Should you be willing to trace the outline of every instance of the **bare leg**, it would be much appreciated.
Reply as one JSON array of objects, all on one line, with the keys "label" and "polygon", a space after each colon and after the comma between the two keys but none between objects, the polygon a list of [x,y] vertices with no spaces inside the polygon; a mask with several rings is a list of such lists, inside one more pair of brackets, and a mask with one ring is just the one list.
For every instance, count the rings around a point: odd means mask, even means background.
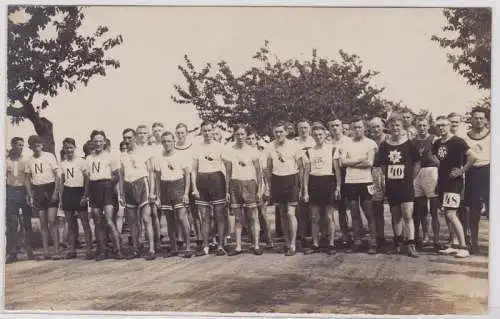
[{"label": "bare leg", "polygon": [[185,238],[186,248],[186,252],[190,252],[191,251],[190,242],[190,226],[188,218],[187,209],[184,207],[176,209],[176,210],[179,222],[180,222],[182,233],[183,231],[183,237]]},{"label": "bare leg", "polygon": [[296,246],[296,240],[297,230],[298,224],[297,226],[296,210],[297,206],[288,205],[287,210],[285,216],[287,216],[288,222],[289,245],[290,249],[291,249],[295,250]]},{"label": "bare leg", "polygon": [[248,224],[250,229],[249,233],[252,233],[253,245],[255,250],[258,251],[259,249],[260,235],[260,225],[258,217],[258,211],[257,207],[253,208],[246,208],[246,213],[248,220]]},{"label": "bare leg", "polygon": [[139,208],[144,226],[145,232],[147,233],[148,243],[149,245],[148,250],[150,254],[154,254],[155,250],[155,236],[153,228],[153,222],[151,212],[151,207],[148,203],[141,208]]},{"label": "bare leg", "polygon": [[43,210],[40,210],[38,214],[40,222],[40,228],[44,253],[45,256],[50,256],[49,249],[48,250],[49,235],[48,216],[48,212]]},{"label": "bare leg", "polygon": [[104,207],[105,218],[108,228],[111,232],[113,243],[117,251],[118,256],[120,259],[121,255],[121,252],[120,237],[114,223],[113,217],[114,213],[114,209],[112,205],[108,205]]},{"label": "bare leg", "polygon": [[311,205],[310,204],[309,209],[311,216],[311,225],[312,235],[313,247],[315,248],[319,248],[319,231],[320,211],[320,207],[316,205]]},{"label": "bare leg", "polygon": [[57,225],[57,207],[50,207],[47,209],[48,219],[48,227],[50,234],[51,234],[55,249],[55,253],[59,255],[59,233]]}]

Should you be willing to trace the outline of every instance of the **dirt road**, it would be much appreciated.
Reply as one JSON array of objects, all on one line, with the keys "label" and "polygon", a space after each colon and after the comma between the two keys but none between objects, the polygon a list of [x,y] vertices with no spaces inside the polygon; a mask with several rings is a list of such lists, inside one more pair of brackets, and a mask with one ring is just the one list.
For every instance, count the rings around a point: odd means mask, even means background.
[{"label": "dirt road", "polygon": [[[6,309],[47,310],[104,310],[236,312],[334,313],[345,314],[485,314],[487,309],[488,287],[488,260],[486,255],[460,259],[432,254],[425,254],[417,259],[399,256],[357,254],[329,256],[322,254],[307,256],[300,254],[289,258],[277,253],[268,253],[258,257],[249,253],[234,257],[206,256],[187,260],[180,258],[159,259],[149,262],[142,260],[122,261],[108,260],[100,262],[77,260],[33,262],[27,261],[6,265]],[[487,251],[488,223],[481,220],[481,244],[483,251]]]}]

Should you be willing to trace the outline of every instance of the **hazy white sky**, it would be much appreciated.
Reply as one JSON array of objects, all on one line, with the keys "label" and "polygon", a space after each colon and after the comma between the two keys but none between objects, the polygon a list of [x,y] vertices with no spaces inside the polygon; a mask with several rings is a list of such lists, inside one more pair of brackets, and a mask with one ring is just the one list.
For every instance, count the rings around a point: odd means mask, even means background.
[{"label": "hazy white sky", "polygon": [[[235,71],[246,69],[254,63],[250,57],[269,39],[272,51],[282,59],[291,58],[310,59],[312,48],[317,48],[319,56],[336,59],[340,49],[360,56],[366,67],[380,72],[373,83],[387,88],[383,94],[386,98],[404,103],[413,109],[428,108],[436,115],[457,111],[462,112],[486,93],[467,85],[464,79],[452,70],[446,59],[446,51],[430,40],[432,35],[438,33],[446,22],[440,9],[334,8],[176,7],[89,7],[86,12],[85,29],[90,31],[100,24],[109,26],[112,34],[121,33],[125,42],[111,52],[112,56],[121,61],[121,69],[109,71],[106,77],[93,79],[89,85],[72,93],[63,92],[50,101],[51,106],[42,114],[54,122],[56,150],[65,136],[75,137],[81,146],[93,128],[104,129],[116,147],[120,140],[122,128],[162,121],[171,130],[180,120],[193,127],[199,123],[193,106],[176,104],[169,98],[174,93],[173,84],[185,82],[176,66],[183,63],[183,55],[188,52],[197,66],[225,59]],[[18,135],[27,136],[33,132],[32,124],[26,123],[16,127],[7,124],[7,138]]]}]

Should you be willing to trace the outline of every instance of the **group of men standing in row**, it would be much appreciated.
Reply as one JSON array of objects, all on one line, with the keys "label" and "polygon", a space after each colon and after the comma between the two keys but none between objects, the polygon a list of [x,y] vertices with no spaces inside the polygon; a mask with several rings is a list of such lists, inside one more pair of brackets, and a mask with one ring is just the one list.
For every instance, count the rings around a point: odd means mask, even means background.
[{"label": "group of men standing in row", "polygon": [[[209,255],[212,239],[218,238],[214,254],[235,256],[242,253],[242,230],[247,226],[252,253],[259,255],[263,253],[260,241],[262,227],[267,249],[273,247],[270,221],[267,214],[267,206],[274,203],[285,240],[284,254],[291,257],[297,253],[297,238],[312,237],[312,245],[303,251],[306,255],[321,252],[320,239],[326,237],[325,251],[332,256],[342,246],[346,253],[364,251],[362,212],[368,223],[368,254],[374,254],[385,251],[384,200],[388,201],[391,210],[394,246],[387,252],[399,254],[406,243],[406,255],[418,257],[416,238],[426,242],[429,236],[427,217],[430,210],[434,248],[437,252],[463,258],[479,252],[478,235],[480,213],[484,203],[488,207],[489,191],[490,131],[488,127],[489,109],[476,108],[471,113],[471,130],[459,135],[460,117],[455,114],[437,117],[435,124],[437,136],[429,134],[430,124],[426,117],[413,118],[409,112],[391,115],[386,123],[378,117],[367,122],[360,118],[351,119],[348,136],[341,120],[333,119],[325,123],[301,121],[297,124],[298,136],[292,137],[285,122],[273,125],[273,141],[265,144],[248,125],[237,125],[233,130],[232,142],[224,144],[216,137],[214,123],[204,122],[200,125],[201,141],[189,143],[187,125],[177,124],[174,132],[166,131],[160,122],[152,125],[153,140],[148,143],[149,129],[146,125],[124,129],[119,155],[112,153],[104,131],[94,130],[86,147],[84,159],[75,155],[76,144],[73,138],[65,138],[60,164],[53,154],[44,152],[42,142],[38,136],[31,136],[27,142],[34,155],[24,158],[22,154],[24,140],[18,137],[11,140],[12,148],[7,159],[7,261],[17,260],[16,236],[19,212],[32,208],[40,219],[44,255],[40,259],[59,259],[58,234],[55,223],[59,203],[65,212],[68,225],[70,250],[65,258],[76,258],[77,218],[81,219],[86,239],[86,258],[100,260],[107,258],[107,242],[112,239],[115,259],[141,257],[140,233],[144,232],[148,249],[144,257],[149,261],[156,257],[161,244],[160,221],[162,216],[166,216],[170,243],[166,258],[179,255],[188,258],[192,256],[190,233],[194,229],[197,240],[196,256]],[[132,252],[126,256],[122,253],[121,234],[124,222],[119,207],[125,207],[126,222],[130,228]],[[440,246],[439,210],[444,211],[451,241],[447,247]],[[228,209],[235,218],[235,246],[227,253]],[[87,205],[94,221],[97,250],[92,252],[92,235]],[[342,244],[336,244],[334,211],[338,213]],[[49,232],[53,239],[56,255],[49,254]],[[28,247],[28,259],[36,258]],[[352,218],[349,228],[347,210]]]}]

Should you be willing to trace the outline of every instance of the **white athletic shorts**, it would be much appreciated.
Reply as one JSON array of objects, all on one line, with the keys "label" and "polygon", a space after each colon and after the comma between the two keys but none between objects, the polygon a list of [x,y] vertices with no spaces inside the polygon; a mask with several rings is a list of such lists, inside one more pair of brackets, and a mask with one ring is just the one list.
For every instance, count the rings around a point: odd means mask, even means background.
[{"label": "white athletic shorts", "polygon": [[428,198],[433,198],[438,196],[436,191],[438,178],[438,167],[424,167],[420,169],[420,170],[417,176],[414,180],[414,192],[415,198],[422,197],[424,196]]}]

